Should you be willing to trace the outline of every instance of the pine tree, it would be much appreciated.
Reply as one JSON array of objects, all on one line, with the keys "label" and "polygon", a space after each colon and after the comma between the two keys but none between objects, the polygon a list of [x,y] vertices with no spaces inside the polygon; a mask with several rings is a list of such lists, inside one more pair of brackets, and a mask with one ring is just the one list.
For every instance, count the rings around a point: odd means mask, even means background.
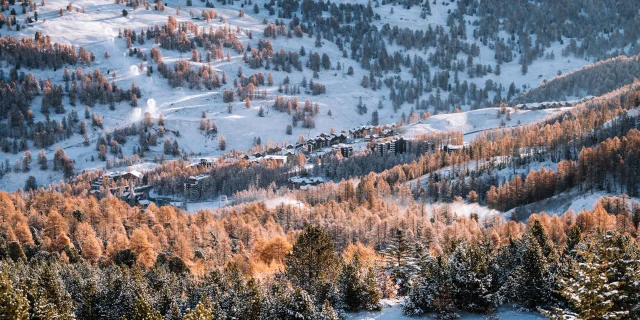
[{"label": "pine tree", "polygon": [[141,295],[146,292],[146,288],[138,283],[140,281],[141,275],[136,279],[132,274],[131,269],[123,267],[114,267],[108,270],[107,276],[103,281],[104,285],[104,289],[100,291],[99,295],[98,312],[101,319],[117,320],[132,315]]},{"label": "pine tree", "polygon": [[362,263],[359,256],[359,253],[356,253],[351,261],[343,264],[342,271],[338,280],[338,287],[341,307],[348,311],[354,312],[359,311],[363,303],[362,289],[361,280],[359,276],[359,272],[362,267]]},{"label": "pine tree", "polygon": [[492,278],[488,272],[487,259],[485,252],[478,246],[472,247],[462,244],[457,247],[449,261],[451,273],[453,294],[456,306],[467,311],[477,313],[486,313],[492,311],[496,308],[496,296],[491,290]]},{"label": "pine tree", "polygon": [[340,319],[329,302],[329,301],[325,300],[325,302],[324,302],[321,310],[319,319],[322,320],[338,320]]},{"label": "pine tree", "polygon": [[452,288],[452,281],[449,269],[449,265],[442,256],[438,256],[435,260],[429,256],[425,256],[424,260],[420,262],[422,269],[420,275],[412,285],[403,306],[403,311],[406,315],[413,316],[417,316],[434,312],[442,314],[450,314],[455,308],[453,301]]},{"label": "pine tree", "polygon": [[388,273],[387,275],[385,268],[376,266],[376,277],[378,286],[376,287],[378,288],[382,298],[394,298],[397,293],[397,287]]},{"label": "pine tree", "polygon": [[43,266],[35,283],[25,283],[27,290],[23,290],[27,295],[31,307],[29,312],[31,319],[58,319],[67,320],[75,319],[73,312],[73,303],[69,294],[65,289],[63,284],[54,266],[49,264]]},{"label": "pine tree", "polygon": [[575,224],[569,231],[567,234],[566,239],[567,237],[565,248],[565,254],[573,255],[573,252],[577,245],[580,243],[581,239],[581,232],[579,224]]},{"label": "pine tree", "polygon": [[538,219],[535,219],[532,225],[528,227],[527,233],[537,241],[542,251],[542,255],[546,258],[547,262],[551,262],[555,260],[556,256],[552,241],[548,237],[547,233],[542,224]]},{"label": "pine tree", "polygon": [[[165,315],[166,320],[181,320],[183,319],[179,304],[175,300],[170,303],[169,311]],[[210,319],[214,319],[218,320],[218,318],[207,318],[210,320]],[[184,320],[185,319],[187,319],[185,314]],[[199,318],[194,318],[197,319]]]},{"label": "pine tree", "polygon": [[142,297],[138,297],[132,314],[129,318],[131,320],[162,320],[162,317],[158,311],[154,310],[146,300],[146,299]]},{"label": "pine tree", "polygon": [[398,295],[406,295],[411,285],[410,278],[414,270],[413,260],[411,256],[411,251],[403,229],[396,228],[392,233],[389,244],[384,253],[387,271],[390,272],[393,279],[398,286]]},{"label": "pine tree", "polygon": [[[322,319],[312,299],[308,293],[298,287],[292,288],[288,282],[283,279],[277,279],[272,285],[270,290],[269,297],[264,306],[264,312],[263,319],[268,320],[273,320]],[[329,304],[329,308],[326,312],[328,319],[332,319],[333,310]]]},{"label": "pine tree", "polygon": [[210,299],[205,294],[200,300],[198,304],[195,309],[187,312],[184,316],[184,320],[208,320],[219,319],[219,316],[215,315]]},{"label": "pine tree", "polygon": [[224,137],[225,136],[221,136],[219,140],[219,149],[223,151],[226,150],[226,141]]},{"label": "pine tree", "polygon": [[362,307],[366,310],[372,311],[376,310],[381,310],[380,300],[381,298],[381,293],[378,287],[377,279],[375,270],[375,266],[370,266],[366,271],[362,285]]},{"label": "pine tree", "polygon": [[376,126],[380,125],[379,124],[379,121],[378,112],[379,111],[375,110],[372,112],[372,116],[371,125]]},{"label": "pine tree", "polygon": [[21,290],[14,288],[8,277],[8,270],[6,265],[0,279],[0,319],[25,320],[29,319],[28,314],[29,302]]},{"label": "pine tree", "polygon": [[334,251],[334,243],[324,229],[312,225],[308,225],[298,237],[293,247],[292,252],[286,255],[285,260],[285,275],[294,285],[303,289],[313,296],[317,302],[322,302],[327,299],[332,286],[336,279],[338,274],[339,260]]},{"label": "pine tree", "polygon": [[229,291],[230,293],[223,306],[230,314],[234,314],[239,319],[256,320],[260,318],[262,301],[261,293],[255,280],[251,278],[247,281],[245,281],[243,276],[237,268],[234,267],[229,270],[231,287]]},{"label": "pine tree", "polygon": [[294,290],[288,305],[287,308],[290,312],[290,316],[285,319],[306,319],[310,320],[315,319],[316,315],[316,309],[312,299],[305,291],[301,289],[296,287]]},{"label": "pine tree", "polygon": [[561,277],[559,281],[561,288],[560,293],[570,304],[572,308],[568,310],[557,308],[552,311],[545,311],[546,315],[552,318],[560,318],[570,316],[576,316],[582,319],[628,319],[630,314],[636,314],[640,309],[638,274],[640,270],[640,261],[637,257],[637,250],[631,243],[629,237],[609,230],[606,234],[597,233],[579,245],[568,277]]},{"label": "pine tree", "polygon": [[519,266],[511,273],[506,285],[506,294],[511,300],[521,303],[525,306],[531,308],[541,306],[550,301],[553,282],[546,260],[538,243],[535,238],[528,236],[524,241],[520,262]]},{"label": "pine tree", "polygon": [[99,319],[98,308],[99,299],[95,281],[91,279],[85,284],[81,285],[82,294],[78,294],[74,297],[76,305],[76,314],[78,318],[83,319]]}]

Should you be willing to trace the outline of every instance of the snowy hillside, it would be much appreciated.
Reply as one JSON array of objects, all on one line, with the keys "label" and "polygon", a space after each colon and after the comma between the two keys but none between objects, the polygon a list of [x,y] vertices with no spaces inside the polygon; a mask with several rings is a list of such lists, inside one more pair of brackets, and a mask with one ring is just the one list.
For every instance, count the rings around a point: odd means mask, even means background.
[{"label": "snowy hillside", "polygon": [[502,112],[500,108],[488,108],[464,112],[448,114],[443,114],[432,116],[415,124],[408,125],[403,133],[406,138],[412,138],[416,135],[434,132],[458,131],[462,132],[466,141],[471,141],[480,131],[503,127],[511,127],[526,124],[540,120],[550,115],[567,111],[571,109],[570,107],[564,107],[551,109],[533,110],[515,110],[510,107],[506,109],[511,114],[508,116]]},{"label": "snowy hillside", "polygon": [[[304,66],[302,73],[249,68],[239,53],[225,48],[224,54],[232,53],[230,57],[205,63],[192,62],[190,67],[209,66],[218,74],[227,73],[228,83],[215,90],[197,90],[184,87],[173,88],[157,71],[147,75],[149,67],[156,68],[150,60],[145,62],[128,54],[125,39],[118,36],[125,28],[138,31],[164,24],[171,15],[180,23],[192,23],[202,29],[226,27],[238,30],[237,37],[247,47],[258,48],[260,39],[264,39],[265,19],[270,23],[276,18],[262,7],[255,13],[247,7],[243,17],[238,15],[243,6],[242,2],[214,8],[218,17],[208,22],[200,17],[207,9],[204,2],[195,1],[191,7],[180,1],[168,0],[163,11],[155,10],[153,6],[130,7],[106,1],[82,0],[73,2],[70,7],[68,2],[53,0],[37,8],[38,20],[4,33],[11,36],[32,38],[38,33],[50,37],[51,41],[83,47],[95,54],[95,60],[83,68],[85,73],[97,69],[121,88],[129,88],[134,82],[141,92],[137,108],[130,107],[128,102],[118,103],[114,111],[99,103],[89,111],[102,117],[103,128],[91,127],[88,133],[88,146],[83,145],[82,135],[74,135],[45,149],[48,159],[52,158],[56,147],[63,148],[75,162],[75,172],[105,167],[105,162],[97,160],[96,144],[106,130],[121,129],[142,120],[147,111],[155,122],[163,114],[166,135],[141,158],[148,161],[163,154],[163,139],[176,140],[181,152],[189,154],[218,155],[233,150],[250,151],[258,137],[263,144],[269,141],[280,144],[295,142],[300,135],[313,136],[331,129],[346,130],[372,122],[371,112],[377,111],[379,124],[395,123],[410,114],[411,105],[406,103],[397,111],[392,108],[387,85],[375,91],[364,89],[361,84],[362,76],[370,74],[358,62],[344,55],[334,43],[323,39],[321,48],[316,47],[314,37],[279,37],[272,39],[274,51],[299,51],[303,46],[308,54],[299,58],[305,63],[312,51],[329,56],[331,68],[319,70],[317,79],[313,79],[313,72]],[[529,73],[522,75],[516,60],[503,63],[501,76],[490,72],[485,76],[471,77],[462,71],[456,81],[474,83],[480,88],[485,88],[488,81],[501,85],[504,97],[510,82],[514,83],[516,89],[535,87],[544,79],[553,77],[558,70],[565,72],[585,65],[588,60],[550,61],[535,60]],[[286,76],[294,86],[312,79],[326,86],[327,94],[313,95],[304,89],[296,96],[302,104],[307,98],[319,106],[314,128],[294,128],[289,136],[285,129],[291,122],[291,115],[273,110],[274,96],[292,96],[277,91]],[[373,22],[379,29],[385,25],[409,27],[415,30],[447,26],[447,18],[455,5],[443,2],[431,5],[431,15],[423,19],[417,7],[408,10],[398,6],[385,5],[375,6],[372,11],[381,17]],[[227,103],[222,102],[222,91],[233,88],[232,82],[237,79],[239,66],[247,77],[258,72],[273,73],[274,85],[258,88],[267,91],[268,99],[254,99],[249,109],[245,108],[245,102],[236,100],[232,104],[233,112],[229,113]],[[500,126],[500,120],[489,121],[492,115],[487,114],[487,121],[465,120],[458,115],[438,115],[423,123],[409,128],[408,132],[459,130],[467,132]],[[38,79],[50,79],[54,84],[63,82],[62,70],[30,70],[23,68],[23,72],[33,72]],[[0,183],[4,189],[14,190],[23,186],[23,176],[7,173]],[[163,60],[170,66],[181,59],[191,59],[190,53],[162,49]],[[477,63],[493,66],[497,63],[488,46],[481,45]],[[120,144],[122,156],[131,158],[139,144],[135,136]],[[206,135],[199,129],[203,111],[211,123],[217,123],[217,136]],[[414,49],[407,50],[390,42],[386,51],[398,51],[407,56],[428,56],[432,50],[420,52]],[[537,112],[524,112],[514,115],[513,123],[526,123],[544,115]],[[58,171],[39,174],[38,184],[54,182],[63,177]],[[160,48],[152,39],[143,44],[133,43],[133,48],[149,55],[151,48]],[[5,155],[11,166],[23,157],[20,153]],[[411,78],[410,69],[402,67],[398,75],[402,80]],[[73,110],[83,114],[84,105],[69,106],[64,102],[67,113]],[[360,98],[369,111],[361,115],[356,111]],[[34,106],[35,121],[42,121],[46,117]],[[225,136],[227,146],[226,151],[220,150],[218,139]],[[60,121],[65,114],[50,114],[48,119]],[[32,10],[23,15],[18,13],[18,20],[34,15]],[[547,51],[560,51],[560,43],[555,43]],[[472,40],[474,28],[467,27],[467,37]],[[491,111],[473,111],[472,117],[486,113]],[[262,106],[266,111],[264,117],[257,116]],[[489,101],[495,93],[487,86]],[[466,111],[471,106],[464,103],[458,106]],[[32,104],[38,106],[42,98],[36,97]],[[474,23],[476,17],[468,16],[468,24]],[[442,91],[441,99],[446,100],[449,93]],[[432,67],[432,72],[443,71],[441,67]],[[346,68],[353,68],[353,75],[347,75]],[[5,75],[9,73],[9,66],[4,66]],[[426,111],[436,113],[431,105]],[[39,150],[30,145],[33,154]],[[426,96],[422,100],[432,103]],[[280,19],[286,23],[292,19]],[[458,59],[466,59],[461,53]],[[70,66],[71,72],[78,66]]]},{"label": "snowy hillside", "polygon": [[640,155],[640,0],[565,0],[559,1],[449,0],[0,0],[0,271],[0,319],[190,320],[194,319],[363,320],[454,319],[635,319],[640,307]]}]

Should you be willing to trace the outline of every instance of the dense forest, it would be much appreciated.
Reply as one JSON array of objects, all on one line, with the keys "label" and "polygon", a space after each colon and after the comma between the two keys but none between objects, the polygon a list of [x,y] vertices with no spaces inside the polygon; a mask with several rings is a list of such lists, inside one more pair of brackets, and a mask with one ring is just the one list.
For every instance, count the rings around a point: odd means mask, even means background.
[{"label": "dense forest", "polygon": [[614,90],[623,85],[631,83],[640,77],[640,69],[638,61],[640,59],[640,55],[637,55],[629,57],[621,56],[598,62],[567,74],[562,74],[557,77],[543,83],[538,87],[528,91],[519,96],[515,101],[522,103],[526,103],[544,101],[554,101],[565,100],[569,97],[577,97],[587,95],[598,96]]},{"label": "dense forest", "polygon": [[[543,213],[529,215],[526,224],[491,214],[459,215],[456,203],[481,201],[491,206],[518,206],[573,187],[587,192],[616,185],[612,192],[637,192],[637,160],[638,120],[626,108],[637,108],[638,87],[634,84],[602,97],[585,102],[557,118],[516,128],[495,130],[478,137],[468,148],[450,154],[434,148],[418,160],[337,183],[329,182],[312,189],[292,191],[274,188],[243,187],[235,194],[249,202],[243,205],[190,214],[170,206],[135,208],[111,195],[100,199],[86,196],[92,173],[81,175],[77,180],[27,192],[0,193],[3,235],[0,250],[5,271],[0,283],[5,297],[0,305],[16,318],[175,319],[232,319],[238,316],[254,319],[339,319],[346,312],[380,309],[381,298],[404,297],[403,312],[409,315],[434,314],[448,318],[462,312],[485,314],[508,302],[557,318],[573,316],[583,319],[610,317],[635,319],[640,302],[637,288],[640,260],[636,238],[640,215],[640,203],[624,194],[600,199],[591,210],[550,215]],[[530,172],[523,181],[490,187],[485,197],[467,185],[440,189],[442,206],[424,206],[430,195],[418,192],[411,180],[444,167],[452,167],[450,175],[497,169],[501,165],[517,170],[525,160],[513,156],[513,150],[524,150],[533,157],[552,157],[559,162],[556,173],[548,168]],[[261,199],[294,198],[302,205],[282,203],[271,207],[250,195],[259,194]],[[504,157],[504,164],[469,167],[469,163]],[[174,165],[156,169],[168,178],[180,166]],[[425,145],[444,136],[423,136]],[[546,130],[548,135],[531,135],[536,130]],[[216,166],[212,172],[228,170]]]},{"label": "dense forest", "polygon": [[[640,3],[635,0],[483,1],[379,0],[372,1],[226,0],[174,3],[129,0],[91,6],[70,3],[38,16],[47,1],[2,1],[0,27],[0,151],[11,157],[0,162],[0,180],[27,177],[24,187],[12,192],[0,190],[0,319],[40,320],[69,319],[157,320],[234,319],[348,319],[354,312],[380,312],[386,299],[397,301],[404,316],[455,319],[470,313],[491,317],[502,307],[511,306],[555,319],[640,319],[640,92],[639,69]],[[499,124],[487,130],[430,132],[407,137],[408,126],[437,115],[491,107]],[[100,37],[88,36],[87,47],[66,44],[42,31],[64,15],[85,14],[85,9],[108,12],[100,17]],[[367,123],[366,138],[349,133],[351,152],[301,150],[317,125],[336,135],[334,126]],[[505,66],[525,77],[535,63],[563,63],[577,58],[586,67],[543,81],[539,87],[516,86],[516,74],[502,75]],[[186,184],[198,178],[198,201],[232,199],[230,206],[189,211],[174,199],[188,199]],[[542,202],[576,194],[597,199],[582,209],[539,210]],[[522,123],[511,117],[547,108],[536,103],[588,96],[579,102],[554,104],[547,117]],[[280,137],[295,137],[289,142],[277,142],[256,136],[253,126],[267,126],[281,115]],[[387,130],[408,143],[402,152],[373,152]],[[112,168],[134,166],[145,172],[130,179],[106,179]],[[161,15],[163,20],[142,20],[108,31],[106,20]],[[253,140],[247,151],[226,144],[230,131]],[[349,115],[367,120],[351,122],[333,116],[332,109],[349,108]],[[196,148],[185,151],[190,139],[216,152],[205,159]],[[293,186],[292,178],[316,178],[323,182],[303,188]],[[58,173],[62,180],[45,185],[37,183],[49,173]],[[175,98],[156,90],[159,110],[148,89],[175,90]],[[349,96],[326,101],[349,84]],[[134,185],[151,192],[138,198],[131,194]],[[380,98],[376,107],[363,103],[363,97]],[[144,112],[138,102],[143,95],[150,98]],[[415,17],[427,22],[422,28],[412,25]],[[342,106],[344,99],[354,99],[358,105]],[[239,119],[227,127],[217,125],[229,119]],[[93,163],[77,170],[80,160]],[[247,109],[259,122],[248,120]]]},{"label": "dense forest", "polygon": [[[560,216],[532,215],[527,225],[493,216],[458,216],[450,208],[424,213],[410,197],[408,209],[402,209],[387,200],[383,189],[368,189],[345,182],[335,188],[336,200],[303,206],[281,205],[271,209],[259,203],[226,210],[218,219],[205,210],[193,215],[168,207],[150,207],[143,211],[111,197],[98,200],[41,190],[25,194],[1,194],[4,235],[0,251],[5,272],[1,280],[3,293],[1,309],[13,318],[175,319],[232,319],[238,316],[254,319],[337,319],[342,312],[379,309],[381,297],[406,296],[404,311],[411,316],[433,312],[449,317],[459,311],[487,314],[506,301],[544,310],[551,315],[579,314],[581,318],[596,319],[610,314],[632,319],[639,297],[622,293],[635,292],[640,264],[635,236],[640,216],[640,206],[623,197],[604,198],[592,211],[568,212]],[[607,298],[579,289],[584,285],[608,294]]]}]

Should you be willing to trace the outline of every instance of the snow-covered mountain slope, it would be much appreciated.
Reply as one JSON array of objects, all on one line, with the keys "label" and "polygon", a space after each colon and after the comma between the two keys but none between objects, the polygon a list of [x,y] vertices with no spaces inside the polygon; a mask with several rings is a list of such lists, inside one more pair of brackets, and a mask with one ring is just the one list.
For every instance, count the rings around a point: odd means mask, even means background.
[{"label": "snow-covered mountain slope", "polygon": [[[534,203],[517,208],[512,209],[502,214],[506,217],[511,217],[518,220],[525,220],[530,214],[544,212],[550,214],[555,214],[560,215],[568,211],[572,211],[576,214],[584,210],[593,210],[600,199],[604,197],[617,197],[622,195],[618,193],[609,193],[601,191],[582,191],[574,189]],[[626,196],[626,200],[630,200],[628,210],[632,210],[631,203],[636,201],[640,201],[640,199]]]},{"label": "snow-covered mountain slope", "polygon": [[488,108],[456,113],[435,115],[414,124],[407,126],[403,134],[404,137],[411,138],[419,134],[435,132],[444,132],[453,130],[463,132],[466,141],[472,140],[479,132],[504,126],[509,127],[527,124],[533,122],[543,119],[548,116],[571,109],[571,107],[563,107],[558,108],[535,110],[516,110],[512,108],[506,108],[510,114],[510,118],[498,108]]},{"label": "snow-covered mountain slope", "polygon": [[[144,63],[139,59],[128,55],[125,40],[117,35],[125,28],[139,30],[163,25],[171,15],[180,23],[192,22],[200,28],[240,28],[237,36],[245,46],[257,47],[259,39],[264,38],[265,18],[270,24],[278,18],[261,7],[258,14],[247,8],[244,18],[239,16],[243,2],[214,8],[219,18],[210,21],[196,20],[206,8],[204,2],[194,1],[191,7],[181,1],[167,0],[164,12],[140,6],[135,9],[109,1],[85,0],[74,1],[68,11],[69,1],[51,0],[37,7],[38,20],[11,31],[3,30],[3,35],[33,38],[37,33],[51,37],[51,41],[84,47],[95,54],[95,60],[88,66],[81,66],[85,73],[97,69],[121,88],[129,88],[134,83],[142,90],[138,108],[132,108],[128,102],[118,103],[114,110],[99,104],[91,108],[91,112],[103,116],[103,128],[91,127],[88,131],[89,145],[85,147],[83,136],[76,134],[45,149],[48,159],[52,159],[56,147],[63,148],[75,162],[75,172],[104,168],[106,162],[97,160],[96,142],[106,131],[140,122],[147,111],[156,122],[161,114],[165,117],[166,136],[159,138],[159,144],[150,148],[141,161],[149,161],[163,154],[163,139],[175,139],[183,152],[204,155],[219,155],[230,150],[250,150],[259,136],[262,142],[294,142],[300,135],[313,136],[331,129],[344,130],[369,123],[374,109],[378,111],[380,124],[394,123],[400,120],[402,114],[408,115],[412,106],[406,103],[395,113],[392,107],[387,86],[375,91],[363,89],[360,83],[363,76],[370,73],[361,67],[359,62],[344,56],[335,43],[323,39],[321,48],[317,48],[313,36],[272,39],[274,50],[297,51],[304,45],[308,54],[300,59],[305,64],[311,51],[329,55],[332,69],[319,71],[316,81],[326,86],[328,93],[314,96],[304,90],[296,96],[302,104],[307,98],[320,106],[320,112],[315,118],[315,128],[293,128],[291,136],[286,133],[286,126],[291,123],[291,115],[270,109],[275,95],[287,95],[278,92],[278,86],[287,76],[293,85],[313,78],[313,72],[305,66],[302,72],[287,73],[281,70],[251,69],[243,62],[242,55],[231,51],[230,62],[225,59],[212,61],[211,66],[217,73],[227,73],[228,83],[212,91],[190,89],[186,87],[172,88],[158,72],[147,75],[147,68],[154,65],[150,60]],[[472,78],[464,72],[459,73],[459,81],[474,82],[482,89],[488,80],[502,84],[504,91],[512,81],[517,88],[537,86],[541,80],[552,77],[559,70],[564,72],[586,65],[589,61],[577,59],[547,61],[535,60],[526,75],[522,75],[517,60],[502,64],[502,75],[490,73],[485,76]],[[443,2],[431,5],[432,15],[421,19],[419,7],[404,9],[400,6],[382,5],[372,9],[382,18],[373,22],[379,28],[387,24],[418,29],[440,26],[447,28],[447,17],[455,5]],[[434,131],[461,130],[465,133],[500,126],[502,120],[496,118],[494,109],[449,115],[437,115],[409,128],[406,134]],[[223,89],[230,89],[240,66],[247,76],[260,72],[273,74],[274,85],[259,87],[268,92],[268,100],[254,100],[248,110],[242,101],[234,100],[232,114],[222,99]],[[7,173],[0,181],[0,189],[14,190],[23,186],[25,176],[34,175],[40,184],[59,181],[63,174],[49,170],[22,174]],[[30,70],[23,67],[20,71],[34,73],[37,79],[50,79],[55,84],[63,83],[63,70]],[[546,111],[519,111],[506,125],[529,122],[546,115]],[[203,110],[208,120],[218,125],[218,135],[214,137],[204,135],[199,128]],[[178,60],[190,58],[190,54],[171,50],[162,50],[163,60],[171,66]],[[480,44],[480,55],[476,62],[485,65],[497,65],[490,48]],[[406,50],[390,42],[387,49],[391,53],[399,50],[403,55],[428,57],[433,51]],[[126,143],[121,143],[122,156],[131,157],[139,144],[136,136],[129,136]],[[42,97],[38,96],[31,102],[36,122],[46,118],[39,110]],[[151,39],[142,45],[134,43],[133,47],[148,54],[151,48],[160,48]],[[12,166],[22,158],[23,154],[2,154]],[[369,113],[361,115],[355,111],[360,98],[368,107]],[[85,107],[80,104],[72,108],[64,99],[66,113],[74,110],[82,115]],[[403,68],[396,76],[404,80],[411,80],[409,68]],[[218,140],[220,136],[226,137],[227,149],[220,150]],[[34,14],[29,9],[25,14],[17,13],[18,22]],[[50,114],[48,118],[59,121],[68,114]],[[473,26],[467,28],[469,42],[473,42]],[[547,51],[560,51],[560,43],[554,43]],[[29,148],[34,156],[39,150],[29,141]],[[257,116],[261,106],[267,111],[264,117]],[[348,67],[354,68],[354,76],[345,74]],[[208,64],[191,62],[193,68]],[[7,75],[11,66],[3,65],[3,69]],[[433,67],[431,72],[444,71],[438,67]],[[448,92],[442,91],[442,99],[446,99]],[[333,68],[339,61],[342,70]],[[461,105],[462,110],[468,110],[470,105]],[[476,17],[468,16],[471,25]],[[286,24],[292,19],[280,19]],[[380,101],[383,109],[376,109]],[[461,53],[457,59],[466,59]],[[108,50],[110,58],[104,57]]]}]

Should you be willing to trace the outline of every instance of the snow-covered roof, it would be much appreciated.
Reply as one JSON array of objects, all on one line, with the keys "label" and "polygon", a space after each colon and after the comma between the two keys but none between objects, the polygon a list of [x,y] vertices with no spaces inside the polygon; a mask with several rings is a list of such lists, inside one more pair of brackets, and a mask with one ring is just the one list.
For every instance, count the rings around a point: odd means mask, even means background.
[{"label": "snow-covered roof", "polygon": [[308,184],[322,182],[326,181],[321,177],[304,177],[296,176],[294,177],[289,178],[289,181],[293,183]]},{"label": "snow-covered roof", "polygon": [[210,176],[207,174],[200,174],[202,175],[194,176],[190,176],[189,179],[192,180],[200,181]]},{"label": "snow-covered roof", "polygon": [[144,175],[144,174],[136,170],[135,170],[128,172],[140,179],[143,179]]},{"label": "snow-covered roof", "polygon": [[461,149],[469,145],[465,142],[464,144],[460,145],[456,145],[448,144],[447,147],[449,150],[454,150]]},{"label": "snow-covered roof", "polygon": [[121,176],[124,172],[120,171],[111,171],[113,172],[108,172],[105,174],[103,175],[110,178],[117,177]]},{"label": "snow-covered roof", "polygon": [[136,170],[133,170],[128,172],[126,171],[117,171],[107,172],[107,173],[103,175],[110,178],[114,178],[123,176],[127,174],[130,174],[140,179],[143,179],[144,175],[144,174]]},{"label": "snow-covered roof", "polygon": [[287,161],[287,157],[286,156],[276,155],[268,155],[264,157],[263,158],[263,159],[268,160],[276,160]]}]

